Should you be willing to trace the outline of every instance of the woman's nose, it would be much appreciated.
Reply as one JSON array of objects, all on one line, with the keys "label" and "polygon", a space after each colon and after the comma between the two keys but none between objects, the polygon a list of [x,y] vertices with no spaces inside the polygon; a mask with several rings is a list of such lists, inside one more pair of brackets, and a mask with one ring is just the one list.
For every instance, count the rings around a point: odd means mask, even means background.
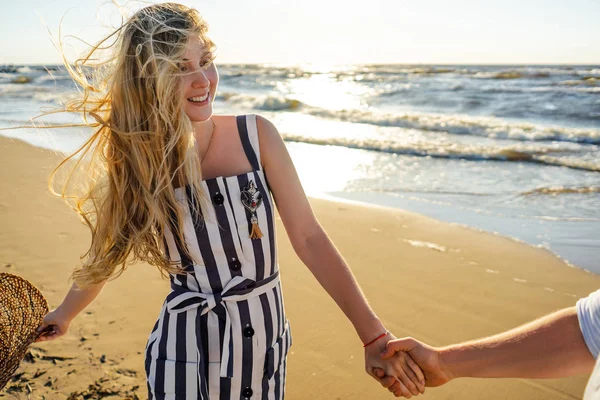
[{"label": "woman's nose", "polygon": [[207,77],[204,71],[200,69],[194,74],[194,78],[192,82],[192,87],[197,89],[202,88],[209,86],[210,82],[210,81]]}]

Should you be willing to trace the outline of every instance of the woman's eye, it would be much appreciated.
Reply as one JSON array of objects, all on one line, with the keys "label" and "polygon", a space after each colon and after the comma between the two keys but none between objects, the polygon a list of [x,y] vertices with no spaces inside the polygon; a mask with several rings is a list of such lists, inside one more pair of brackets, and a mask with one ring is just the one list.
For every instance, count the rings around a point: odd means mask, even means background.
[{"label": "woman's eye", "polygon": [[181,72],[183,72],[187,71],[187,67],[183,66],[181,66],[180,69]]},{"label": "woman's eye", "polygon": [[202,61],[200,65],[201,68],[204,68],[209,66],[212,62],[209,58],[208,60]]}]

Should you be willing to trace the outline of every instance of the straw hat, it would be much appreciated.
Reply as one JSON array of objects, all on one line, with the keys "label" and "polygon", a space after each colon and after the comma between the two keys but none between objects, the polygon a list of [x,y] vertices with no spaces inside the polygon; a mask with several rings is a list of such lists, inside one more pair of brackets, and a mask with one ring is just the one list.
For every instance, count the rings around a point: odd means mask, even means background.
[{"label": "straw hat", "polygon": [[25,355],[30,344],[34,342],[39,335],[36,330],[41,325],[43,318],[48,312],[47,302],[40,291],[28,281],[18,276],[6,273],[0,273],[0,390],[4,387],[18,368],[20,362]]}]

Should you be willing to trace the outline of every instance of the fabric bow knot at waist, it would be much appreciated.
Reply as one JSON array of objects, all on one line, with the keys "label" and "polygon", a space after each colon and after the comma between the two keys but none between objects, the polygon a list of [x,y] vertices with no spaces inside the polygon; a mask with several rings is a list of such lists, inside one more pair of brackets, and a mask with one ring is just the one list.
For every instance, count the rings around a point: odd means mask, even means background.
[{"label": "fabric bow knot at waist", "polygon": [[[272,275],[261,281],[257,282],[253,280],[239,276],[232,278],[225,286],[221,292],[215,293],[203,293],[192,291],[182,287],[173,289],[168,295],[166,299],[167,309],[170,313],[180,313],[195,308],[199,308],[199,315],[204,315],[211,311],[220,304],[224,305],[225,313],[225,325],[223,345],[221,349],[221,360],[220,377],[231,377],[232,373],[233,357],[231,346],[232,334],[231,320],[227,304],[240,301],[263,294],[276,287],[279,282],[279,270]],[[202,355],[202,346],[198,346],[198,350],[199,362]],[[197,336],[201,333],[197,331]]]}]

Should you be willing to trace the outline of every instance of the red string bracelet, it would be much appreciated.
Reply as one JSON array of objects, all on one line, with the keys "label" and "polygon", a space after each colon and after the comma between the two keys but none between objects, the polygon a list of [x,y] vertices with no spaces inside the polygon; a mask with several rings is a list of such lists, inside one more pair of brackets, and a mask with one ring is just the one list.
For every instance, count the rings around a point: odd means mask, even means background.
[{"label": "red string bracelet", "polygon": [[386,331],[371,341],[363,345],[363,347],[366,347],[372,344],[381,338],[385,336],[390,332],[388,331]]}]

